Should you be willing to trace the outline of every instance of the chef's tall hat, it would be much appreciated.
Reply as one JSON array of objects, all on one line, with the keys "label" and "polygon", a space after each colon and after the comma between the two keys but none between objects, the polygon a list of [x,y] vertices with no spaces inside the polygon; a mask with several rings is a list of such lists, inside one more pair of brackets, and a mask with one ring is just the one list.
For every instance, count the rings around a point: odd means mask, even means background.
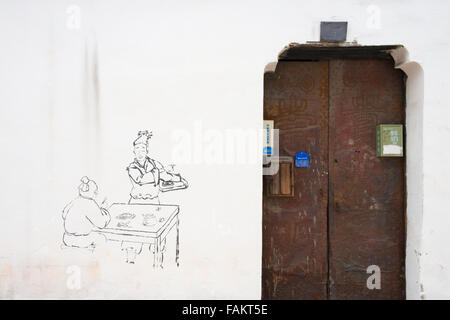
[{"label": "chef's tall hat", "polygon": [[148,145],[148,141],[151,137],[152,136],[152,132],[150,132],[147,130],[144,131],[140,131],[139,130],[137,139],[133,142],[133,145],[142,144]]}]

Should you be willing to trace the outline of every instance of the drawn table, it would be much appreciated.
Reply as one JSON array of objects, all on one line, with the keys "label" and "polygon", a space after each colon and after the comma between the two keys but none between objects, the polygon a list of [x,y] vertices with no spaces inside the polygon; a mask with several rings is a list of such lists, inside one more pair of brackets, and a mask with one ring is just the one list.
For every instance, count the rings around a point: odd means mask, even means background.
[{"label": "drawn table", "polygon": [[105,228],[97,228],[93,231],[103,234],[108,240],[115,241],[154,245],[154,260],[153,267],[163,267],[163,253],[165,241],[167,235],[175,226],[176,232],[176,256],[175,261],[178,267],[179,265],[179,206],[175,205],[139,204],[128,204],[116,203],[110,206],[109,212],[111,216],[111,220]]}]

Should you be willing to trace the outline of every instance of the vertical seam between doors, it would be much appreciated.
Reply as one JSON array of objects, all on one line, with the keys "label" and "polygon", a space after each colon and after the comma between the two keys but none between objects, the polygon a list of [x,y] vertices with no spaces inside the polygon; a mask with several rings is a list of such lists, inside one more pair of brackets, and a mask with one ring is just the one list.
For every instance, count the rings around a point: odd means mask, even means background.
[{"label": "vertical seam between doors", "polygon": [[327,231],[327,279],[326,286],[327,284],[326,293],[326,299],[329,300],[330,298],[330,266],[330,218],[329,220],[330,214],[330,194],[331,196],[330,187],[330,129],[330,108],[331,110],[330,103],[330,59],[327,64],[328,72],[328,103],[327,101],[328,108],[327,127],[328,125],[327,132],[327,142],[328,156],[327,163],[328,161],[327,190],[328,188],[327,197],[327,211],[326,216],[327,222],[326,224],[327,228],[326,233]]}]

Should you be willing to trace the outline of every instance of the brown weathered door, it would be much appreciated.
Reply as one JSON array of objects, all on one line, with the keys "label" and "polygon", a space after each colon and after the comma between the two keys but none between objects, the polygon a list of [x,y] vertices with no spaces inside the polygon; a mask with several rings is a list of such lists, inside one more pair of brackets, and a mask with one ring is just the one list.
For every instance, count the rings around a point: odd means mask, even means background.
[{"label": "brown weathered door", "polygon": [[[376,158],[376,133],[375,128],[377,124],[404,123],[403,88],[403,72],[393,69],[393,63],[388,60],[331,60],[329,64],[330,77],[329,84],[329,104],[330,108],[329,129],[330,136],[329,143],[329,262],[330,270],[329,297],[333,299],[400,299],[404,298],[404,193],[405,185],[404,158]],[[381,290],[368,290],[366,283],[368,277],[367,266],[377,265],[381,272]]]},{"label": "brown weathered door", "polygon": [[264,81],[264,118],[274,120],[274,126],[280,130],[280,155],[293,157],[297,151],[307,151],[311,156],[311,166],[306,170],[293,167],[293,196],[277,195],[272,188],[278,185],[278,178],[282,182],[288,179],[280,169],[280,176],[266,176],[264,180],[263,213],[263,299],[327,299],[327,221],[328,175],[328,62],[324,62],[278,62],[276,73],[266,73]]},{"label": "brown weathered door", "polygon": [[[280,130],[280,155],[283,159],[277,176],[264,176],[263,220],[262,299],[404,299],[404,196],[405,192],[404,158],[376,158],[375,129],[377,124],[404,123],[403,72],[394,69],[392,61],[384,59],[346,60],[331,59],[322,61],[279,61],[275,72],[266,73],[264,79],[264,119],[274,120],[275,128]],[[367,267],[377,265],[381,271],[381,289],[369,290],[366,285],[368,276]],[[309,168],[296,168],[290,160],[300,151],[310,153]]]}]

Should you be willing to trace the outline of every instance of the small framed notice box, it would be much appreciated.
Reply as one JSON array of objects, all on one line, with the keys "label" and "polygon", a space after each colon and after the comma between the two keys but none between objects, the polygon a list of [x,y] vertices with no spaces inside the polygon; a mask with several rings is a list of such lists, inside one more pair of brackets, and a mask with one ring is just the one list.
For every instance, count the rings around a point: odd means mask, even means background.
[{"label": "small framed notice box", "polygon": [[381,124],[376,127],[376,141],[377,157],[403,157],[403,124]]}]

